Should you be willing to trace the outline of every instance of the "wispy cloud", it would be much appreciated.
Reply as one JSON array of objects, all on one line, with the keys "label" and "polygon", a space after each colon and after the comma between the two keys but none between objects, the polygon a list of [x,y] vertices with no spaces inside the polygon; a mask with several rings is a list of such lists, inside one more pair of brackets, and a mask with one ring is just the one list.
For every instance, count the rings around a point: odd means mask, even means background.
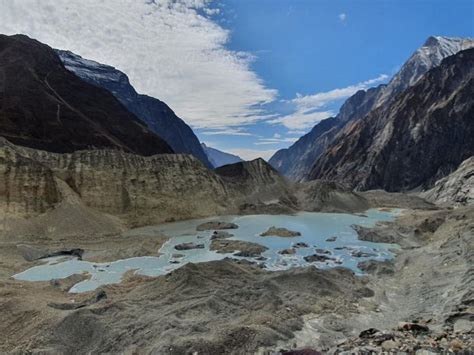
[{"label": "wispy cloud", "polygon": [[286,143],[291,143],[295,142],[298,138],[299,137],[281,137],[281,136],[277,138],[259,138],[257,142],[253,143],[256,145],[268,145]]},{"label": "wispy cloud", "polygon": [[339,21],[344,23],[346,21],[347,17],[348,16],[344,13],[340,13],[338,16]]},{"label": "wispy cloud", "polygon": [[223,135],[242,136],[252,136],[253,134],[247,131],[243,130],[243,128],[235,128],[229,127],[231,128],[224,128],[212,130],[204,131],[200,133],[203,135]]},{"label": "wispy cloud", "polygon": [[10,34],[24,33],[56,48],[68,49],[84,57],[114,66],[128,74],[132,83],[138,91],[161,99],[167,103],[184,119],[194,127],[202,128],[244,125],[266,119],[258,108],[259,104],[273,101],[278,91],[267,88],[262,80],[250,67],[254,57],[248,53],[226,50],[230,32],[218,24],[216,17],[220,12],[213,0],[162,0],[158,1],[140,0],[83,0],[79,1],[61,0],[0,0],[0,33]]},{"label": "wispy cloud", "polygon": [[307,130],[301,130],[295,129],[293,130],[289,130],[288,129],[287,134],[292,135],[296,135],[300,136],[308,132],[305,131]]},{"label": "wispy cloud", "polygon": [[389,77],[385,74],[382,74],[377,77],[373,79],[368,80],[352,85],[343,88],[339,88],[328,91],[305,96],[299,95],[291,101],[301,110],[311,110],[319,108],[331,103],[342,99],[347,98],[355,93],[360,90],[364,90],[376,84],[386,81]]},{"label": "wispy cloud", "polygon": [[291,130],[304,130],[312,127],[320,121],[336,114],[333,110],[327,109],[327,106],[334,103],[351,96],[360,90],[365,90],[372,86],[387,80],[389,78],[387,74],[382,74],[375,78],[342,88],[335,89],[325,92],[321,92],[310,95],[304,95],[297,94],[295,98],[288,102],[294,106],[294,112],[284,116],[269,120],[270,123],[283,125]]}]

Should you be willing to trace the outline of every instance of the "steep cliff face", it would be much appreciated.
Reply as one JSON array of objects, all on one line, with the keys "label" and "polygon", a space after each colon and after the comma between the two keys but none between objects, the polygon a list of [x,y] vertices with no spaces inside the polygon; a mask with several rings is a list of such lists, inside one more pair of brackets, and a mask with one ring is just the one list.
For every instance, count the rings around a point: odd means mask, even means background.
[{"label": "steep cliff face", "polygon": [[444,178],[437,181],[432,189],[421,193],[421,196],[427,200],[440,205],[459,206],[474,205],[474,157],[470,157],[461,163],[459,167],[453,172]]},{"label": "steep cliff face", "polygon": [[133,224],[150,224],[175,219],[181,219],[220,214],[225,210],[232,210],[233,203],[225,203],[228,192],[221,179],[205,167],[196,159],[190,155],[169,154],[146,157],[110,150],[80,151],[68,154],[54,154],[44,151],[30,150],[27,155],[32,159],[48,167],[77,194],[85,205],[102,212],[118,216]]},{"label": "steep cliff face", "polygon": [[348,124],[343,129],[313,167],[309,177],[313,179],[325,179],[339,181],[350,187],[362,190],[380,188],[389,191],[401,191],[421,187],[428,187],[441,177],[453,170],[465,159],[474,154],[474,101],[474,49],[470,49],[444,59],[442,64],[426,73],[416,84],[397,96],[393,102],[375,109],[362,119]]},{"label": "steep cliff face", "polygon": [[[64,219],[66,213],[88,215],[91,220],[91,210],[119,217],[129,225],[144,225],[179,219],[186,219],[225,214],[233,214],[238,213],[242,204],[277,200],[289,194],[289,186],[270,165],[261,159],[226,166],[214,171],[208,169],[199,161],[190,155],[172,154],[165,154],[146,157],[113,150],[76,151],[72,153],[58,154],[14,145],[4,139],[0,140],[0,169],[1,175],[0,200],[2,209],[26,216],[29,212],[33,216],[48,211],[55,211],[59,203],[62,211],[54,213]],[[103,215],[93,217],[107,225],[117,225],[104,220]]]},{"label": "steep cliff face", "polygon": [[70,152],[81,149],[100,148],[111,148],[144,155],[173,152],[167,143],[150,131],[109,92],[83,81],[66,69],[53,49],[39,42],[22,35],[8,36],[0,35],[0,135],[17,144],[55,152]]},{"label": "steep cliff face", "polygon": [[18,217],[31,217],[47,211],[55,206],[61,199],[60,191],[52,171],[45,166],[20,154],[13,148],[6,144],[4,140],[0,138],[0,210],[5,216]]},{"label": "steep cliff face", "polygon": [[269,161],[279,172],[293,180],[300,181],[308,180],[312,167],[345,126],[362,118],[373,109],[389,104],[395,99],[397,95],[416,83],[427,71],[439,65],[443,59],[460,51],[474,46],[474,40],[467,38],[438,37],[429,37],[423,46],[417,49],[387,85],[381,85],[375,88],[359,91],[348,99],[341,108],[337,116],[320,122],[308,133],[287,149],[279,150]]},{"label": "steep cliff face", "polygon": [[201,161],[205,166],[212,167],[196,136],[190,127],[172,111],[170,107],[163,102],[155,98],[145,95],[138,94],[129,81],[127,75],[113,67],[82,58],[80,56],[68,51],[57,50],[56,52],[68,70],[72,72],[85,81],[94,85],[105,89],[111,92],[126,108],[140,119],[147,124],[148,128],[166,141],[176,153],[184,153],[193,155]]}]

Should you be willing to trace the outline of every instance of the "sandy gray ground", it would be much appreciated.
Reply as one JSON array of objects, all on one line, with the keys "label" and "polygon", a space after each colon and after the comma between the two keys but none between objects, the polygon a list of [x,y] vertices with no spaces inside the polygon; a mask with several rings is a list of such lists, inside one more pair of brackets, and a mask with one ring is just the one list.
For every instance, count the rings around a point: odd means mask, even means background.
[{"label": "sandy gray ground", "polygon": [[[413,342],[428,343],[430,339],[445,332],[448,339],[435,341],[451,347],[452,335],[461,342],[462,349],[469,349],[472,336],[469,332],[473,311],[473,251],[474,211],[473,207],[438,210],[411,198],[397,196],[392,204],[410,209],[394,223],[385,223],[371,231],[373,240],[391,237],[402,246],[393,264],[388,263],[382,267],[374,264],[370,269],[373,274],[367,277],[358,277],[344,269],[320,270],[308,268],[279,272],[268,272],[250,263],[227,260],[187,265],[165,276],[150,278],[129,274],[121,284],[107,286],[95,291],[78,295],[65,292],[71,285],[85,276],[75,276],[59,282],[19,282],[8,277],[40,262],[24,260],[25,251],[17,245],[28,245],[46,252],[76,248],[84,249],[84,259],[107,261],[126,256],[155,254],[166,236],[153,238],[106,236],[90,238],[68,237],[63,240],[23,236],[14,239],[0,239],[0,352],[38,352],[85,353],[89,352],[160,353],[177,354],[195,352],[202,354],[231,353],[235,354],[308,348],[324,352],[334,352],[371,347],[382,350],[382,344],[374,344],[374,338],[361,339],[358,333],[369,328],[395,334],[400,321],[418,321],[429,326],[429,334],[422,338],[415,335]],[[394,341],[409,344],[409,336],[396,336]],[[366,237],[368,231],[361,231],[361,238]],[[454,334],[453,328],[462,332]]]}]

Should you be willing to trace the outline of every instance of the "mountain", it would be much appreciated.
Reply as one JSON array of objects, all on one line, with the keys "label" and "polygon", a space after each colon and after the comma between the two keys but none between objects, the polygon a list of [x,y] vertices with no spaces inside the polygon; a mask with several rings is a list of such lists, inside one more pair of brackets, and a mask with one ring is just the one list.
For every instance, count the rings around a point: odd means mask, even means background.
[{"label": "mountain", "polygon": [[180,118],[163,102],[155,98],[145,95],[138,94],[134,88],[130,83],[127,75],[111,66],[98,63],[94,61],[85,59],[69,51],[56,50],[66,69],[72,72],[85,81],[96,86],[103,88],[111,92],[126,108],[140,119],[147,124],[148,128],[166,141],[176,153],[183,153],[190,154],[196,157],[207,167],[212,167],[206,155],[201,147],[198,139],[190,127]]},{"label": "mountain", "polygon": [[378,107],[397,94],[412,86],[430,69],[440,65],[443,59],[459,52],[463,50],[468,49],[474,46],[474,40],[470,38],[447,37],[439,36],[430,36],[420,48],[416,50],[404,64],[396,75],[394,76],[378,98],[375,106]]},{"label": "mountain", "polygon": [[422,193],[421,196],[427,200],[441,205],[456,206],[474,205],[474,155],[461,163],[459,167],[452,173],[436,182],[433,188]]},{"label": "mountain", "polygon": [[149,155],[174,152],[170,146],[158,136],[145,127],[139,119],[131,113],[108,91],[85,82],[66,69],[53,49],[46,45],[23,35],[6,36],[0,34],[0,80],[2,84],[0,91],[0,135],[17,144],[57,152],[68,152],[91,148],[112,148],[144,155]]},{"label": "mountain", "polygon": [[334,138],[344,124],[351,120],[357,119],[369,111],[373,106],[376,98],[384,86],[381,86],[367,90],[360,90],[346,101],[341,108],[339,114],[335,117],[331,117],[323,120],[313,127],[311,131],[302,137],[287,149],[282,149],[276,152],[268,162],[274,167],[282,174],[296,181],[305,181],[312,165],[324,151]]},{"label": "mountain", "polygon": [[224,152],[214,148],[208,147],[205,143],[201,143],[202,148],[207,156],[213,167],[216,168],[220,167],[224,165],[238,163],[244,161],[240,157],[229,153]]},{"label": "mountain", "polygon": [[443,59],[460,51],[474,46],[474,41],[470,39],[443,37],[429,37],[422,47],[417,49],[387,85],[381,85],[377,87],[359,91],[352,96],[344,103],[336,117],[321,121],[307,134],[301,138],[288,148],[277,151],[269,161],[280,173],[294,180],[299,181],[307,180],[312,167],[334,138],[347,123],[360,119],[373,109],[387,104],[403,91],[414,84],[430,69],[439,65]]},{"label": "mountain", "polygon": [[313,166],[309,179],[323,179],[337,181],[357,190],[382,189],[389,191],[404,191],[416,188],[430,188],[435,181],[456,169],[461,162],[474,154],[474,48],[457,53],[443,60],[440,65],[430,70],[412,86],[396,96],[391,103],[383,105],[373,110],[362,119],[347,124]]}]

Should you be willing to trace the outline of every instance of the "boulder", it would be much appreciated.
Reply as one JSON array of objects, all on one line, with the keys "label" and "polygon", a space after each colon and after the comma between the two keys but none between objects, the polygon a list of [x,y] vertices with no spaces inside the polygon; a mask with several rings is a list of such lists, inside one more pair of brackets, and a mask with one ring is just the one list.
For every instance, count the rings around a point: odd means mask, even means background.
[{"label": "boulder", "polygon": [[259,235],[263,237],[268,236],[290,237],[294,237],[301,236],[301,233],[296,231],[292,231],[285,228],[277,228],[273,226],[266,231]]},{"label": "boulder", "polygon": [[232,229],[237,229],[238,227],[239,226],[233,223],[229,222],[209,221],[211,222],[206,222],[199,225],[196,228],[197,231],[215,230]]},{"label": "boulder", "polygon": [[198,244],[191,242],[186,242],[188,243],[184,243],[176,245],[173,247],[177,250],[182,250],[199,249],[204,249],[204,244]]}]

